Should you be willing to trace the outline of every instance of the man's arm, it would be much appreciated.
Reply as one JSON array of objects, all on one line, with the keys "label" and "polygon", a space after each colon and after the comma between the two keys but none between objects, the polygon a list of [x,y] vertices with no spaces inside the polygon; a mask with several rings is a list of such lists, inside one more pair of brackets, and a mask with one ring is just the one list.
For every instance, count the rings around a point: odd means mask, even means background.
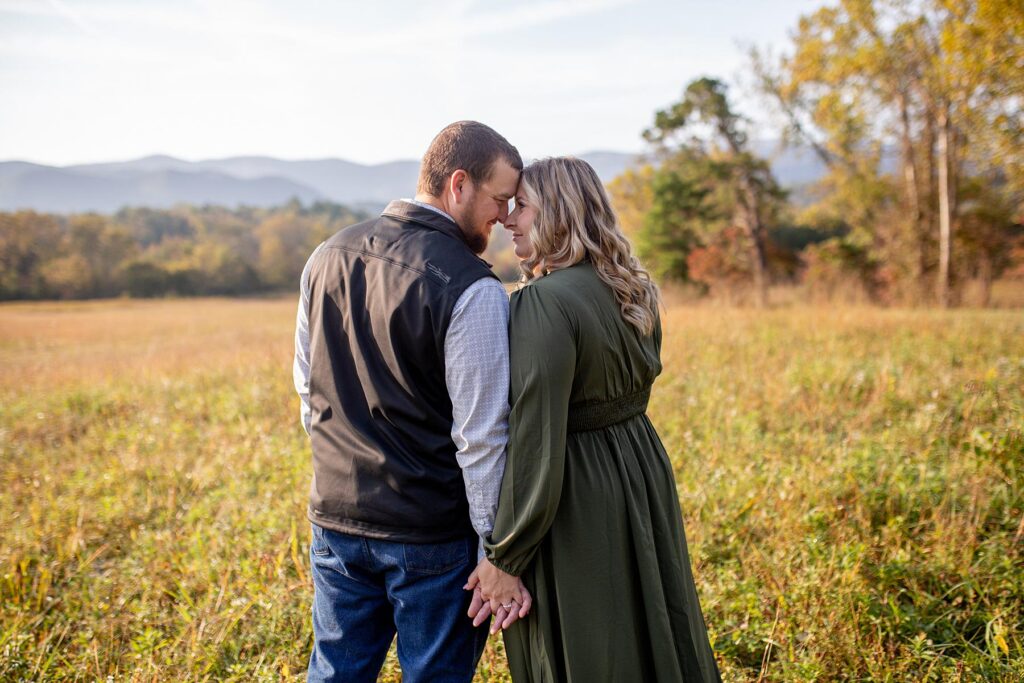
[{"label": "man's arm", "polygon": [[293,365],[293,382],[301,402],[300,410],[301,422],[308,435],[311,427],[311,413],[309,399],[310,353],[309,322],[308,317],[310,293],[310,272],[313,261],[322,246],[322,243],[313,252],[304,267],[300,280],[300,294],[296,320],[295,345],[295,353]]},{"label": "man's arm", "polygon": [[504,468],[508,431],[508,399],[509,377],[508,329],[509,309],[508,298],[502,285],[493,278],[485,277],[471,285],[460,297],[456,304],[445,339],[445,371],[447,387],[453,406],[452,438],[458,450],[457,459],[464,477],[472,525],[482,540],[492,532]]}]

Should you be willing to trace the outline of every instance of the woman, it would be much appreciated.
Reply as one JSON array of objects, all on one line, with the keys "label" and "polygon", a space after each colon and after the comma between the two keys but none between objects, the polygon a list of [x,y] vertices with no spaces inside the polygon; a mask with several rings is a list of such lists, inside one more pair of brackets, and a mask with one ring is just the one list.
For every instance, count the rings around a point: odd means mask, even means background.
[{"label": "woman", "polygon": [[[658,289],[634,257],[620,229],[600,180],[588,163],[571,157],[538,160],[523,171],[513,210],[504,226],[511,231],[526,285],[512,295],[510,327],[511,379],[510,443],[496,522],[483,562],[471,580],[495,609],[498,625],[512,624],[503,632],[513,681],[719,681],[720,677],[708,639],[691,571],[671,463],[645,411],[652,383],[661,370]],[[512,603],[519,595],[518,576],[534,599],[528,618],[514,621],[531,607]]]}]

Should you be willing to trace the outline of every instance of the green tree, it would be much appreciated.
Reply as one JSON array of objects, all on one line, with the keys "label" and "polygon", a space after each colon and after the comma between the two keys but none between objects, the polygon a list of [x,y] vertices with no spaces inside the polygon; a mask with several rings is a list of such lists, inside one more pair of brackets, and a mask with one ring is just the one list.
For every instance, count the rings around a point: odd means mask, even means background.
[{"label": "green tree", "polygon": [[720,217],[711,199],[713,179],[708,172],[712,165],[701,151],[687,148],[678,150],[653,173],[650,180],[651,204],[637,235],[636,242],[638,255],[656,278],[684,281],[690,280],[687,261],[690,252],[702,242],[702,235],[712,230],[720,221]]},{"label": "green tree", "polygon": [[[773,177],[767,162],[758,158],[750,151],[745,119],[733,111],[727,96],[727,85],[711,78],[700,78],[688,85],[681,100],[668,109],[656,112],[654,126],[645,132],[645,138],[664,151],[671,150],[674,145],[690,149],[688,161],[702,160],[721,195],[713,208],[700,213],[716,221],[724,219],[742,231],[755,293],[755,303],[761,307],[767,304],[767,251],[768,229],[774,218],[784,194]],[[653,220],[672,220],[674,212],[680,207],[687,209],[701,193],[688,188],[681,177],[673,180],[665,179],[655,185],[655,209],[651,215]],[[693,154],[692,149],[703,149],[704,144],[694,133],[710,130],[710,151],[706,154]]]}]

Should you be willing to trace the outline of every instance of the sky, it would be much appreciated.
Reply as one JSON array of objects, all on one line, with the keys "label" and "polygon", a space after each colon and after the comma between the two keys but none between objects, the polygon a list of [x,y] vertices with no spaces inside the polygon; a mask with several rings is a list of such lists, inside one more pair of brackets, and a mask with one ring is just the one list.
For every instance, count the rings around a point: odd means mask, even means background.
[{"label": "sky", "polygon": [[517,2],[473,0],[387,1],[307,0],[0,0],[0,158],[56,165],[131,159],[157,153],[193,160],[242,155],[266,155],[286,159],[338,157],[366,164],[420,157],[434,135],[450,121],[476,119],[498,129],[526,158],[604,150],[638,152],[645,149],[641,134],[658,110],[678,101],[687,82],[705,74],[730,82],[739,109],[756,121],[762,137],[773,137],[764,104],[753,94],[746,45],[786,49],[798,18],[824,4],[824,0],[532,0]]}]

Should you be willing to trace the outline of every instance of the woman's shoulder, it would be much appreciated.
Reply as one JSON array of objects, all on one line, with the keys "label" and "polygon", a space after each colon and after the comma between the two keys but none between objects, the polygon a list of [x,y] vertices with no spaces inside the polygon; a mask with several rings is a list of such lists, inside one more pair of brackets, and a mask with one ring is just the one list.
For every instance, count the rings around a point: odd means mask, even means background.
[{"label": "woman's shoulder", "polygon": [[548,274],[532,281],[528,284],[512,293],[513,301],[517,299],[549,301],[561,301],[571,297],[579,292],[581,286],[596,279],[596,275],[591,264],[585,261],[569,267],[555,270]]},{"label": "woman's shoulder", "polygon": [[594,277],[590,263],[580,263],[570,267],[556,270],[529,283],[511,294],[510,303],[510,313],[514,324],[527,324],[548,325],[556,323],[575,329],[579,326],[578,315],[581,304],[581,293],[586,289],[586,281]]}]

